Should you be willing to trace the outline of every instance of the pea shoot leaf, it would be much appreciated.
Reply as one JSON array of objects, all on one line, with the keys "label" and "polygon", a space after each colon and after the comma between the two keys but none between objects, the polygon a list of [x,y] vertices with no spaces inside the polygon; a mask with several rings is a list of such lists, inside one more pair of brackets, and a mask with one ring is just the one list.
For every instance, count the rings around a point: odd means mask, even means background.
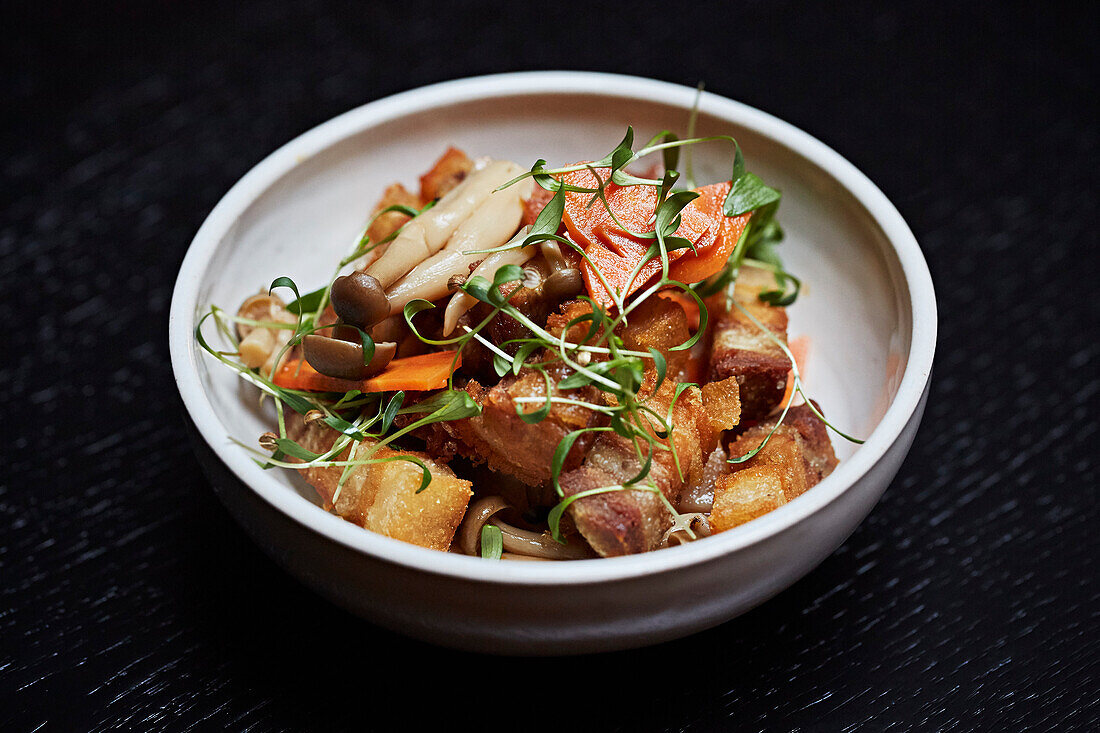
[{"label": "pea shoot leaf", "polygon": [[554,196],[550,199],[536,218],[524,243],[531,242],[532,238],[547,234],[555,234],[560,226],[564,210],[564,189],[558,189]]},{"label": "pea shoot leaf", "polygon": [[656,392],[659,389],[665,379],[667,371],[667,361],[661,352],[655,348],[651,347],[648,350],[653,358],[656,375],[656,381],[652,391]]},{"label": "pea shoot leaf", "polygon": [[277,438],[275,441],[276,447],[286,455],[305,461],[311,461],[318,458],[320,454],[310,451],[291,439],[287,438]]},{"label": "pea shoot leaf", "polygon": [[405,391],[397,391],[392,396],[390,400],[382,414],[381,433],[384,434],[389,431],[403,403],[405,396]]},{"label": "pea shoot leaf", "polygon": [[480,538],[481,540],[481,556],[486,559],[498,560],[502,557],[503,549],[503,534],[501,529],[495,525],[491,524],[486,524],[482,526]]},{"label": "pea shoot leaf", "polygon": [[779,201],[781,196],[780,192],[766,185],[759,177],[752,173],[745,173],[732,181],[731,188],[724,202],[724,212],[727,217],[737,216],[755,210],[772,203]]},{"label": "pea shoot leaf", "polygon": [[300,300],[299,290],[294,280],[289,277],[282,276],[275,279],[271,284],[268,291],[269,295],[276,289],[280,287],[290,288],[294,292],[296,300]]},{"label": "pea shoot leaf", "polygon": [[289,303],[286,307],[289,312],[295,315],[301,315],[304,313],[316,311],[320,304],[322,299],[328,290],[327,286],[301,296],[297,299]]}]

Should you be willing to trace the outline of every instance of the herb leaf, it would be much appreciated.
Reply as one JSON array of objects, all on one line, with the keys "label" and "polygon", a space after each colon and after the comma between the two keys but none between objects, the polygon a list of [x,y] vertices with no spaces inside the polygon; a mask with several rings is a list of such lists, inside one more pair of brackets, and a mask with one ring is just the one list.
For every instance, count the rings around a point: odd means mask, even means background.
[{"label": "herb leaf", "polygon": [[316,311],[329,288],[326,286],[301,296],[287,305],[286,308],[291,314],[298,315],[302,315],[303,313]]},{"label": "herb leaf", "polygon": [[569,433],[561,439],[552,456],[551,465],[551,471],[553,479],[553,484],[557,494],[563,496],[563,491],[559,482],[559,478],[566,459],[577,439],[588,430],[581,429],[573,431]]},{"label": "herb leaf", "polygon": [[524,242],[524,246],[546,240],[544,235],[555,234],[560,226],[564,210],[564,189],[559,188],[551,199],[544,207],[535,220]]},{"label": "herb leaf", "polygon": [[503,552],[503,534],[501,529],[495,525],[486,523],[481,530],[481,556],[486,559],[500,560]]},{"label": "herb leaf", "polygon": [[389,431],[402,405],[405,395],[405,391],[397,391],[392,396],[383,413],[381,427],[381,433],[384,434]]},{"label": "herb leaf", "polygon": [[268,293],[271,294],[276,289],[280,287],[285,287],[290,289],[294,292],[296,301],[301,299],[298,288],[293,279],[285,276],[282,276],[275,279],[270,285]]},{"label": "herb leaf", "polygon": [[287,438],[277,438],[274,442],[278,448],[282,453],[304,461],[311,461],[320,457],[320,454],[310,451],[291,439]]},{"label": "herb leaf", "polygon": [[730,190],[724,202],[724,212],[727,217],[737,216],[755,210],[772,203],[779,201],[781,196],[780,192],[766,185],[759,177],[752,173],[745,173],[732,181]]},{"label": "herb leaf", "polygon": [[667,361],[661,352],[655,348],[651,347],[648,350],[653,357],[656,374],[656,379],[653,391],[658,391],[665,379],[667,370]]},{"label": "herb leaf", "polygon": [[486,524],[482,526],[482,557],[488,560],[499,560],[504,553],[504,533],[500,532],[500,528],[494,524]]}]

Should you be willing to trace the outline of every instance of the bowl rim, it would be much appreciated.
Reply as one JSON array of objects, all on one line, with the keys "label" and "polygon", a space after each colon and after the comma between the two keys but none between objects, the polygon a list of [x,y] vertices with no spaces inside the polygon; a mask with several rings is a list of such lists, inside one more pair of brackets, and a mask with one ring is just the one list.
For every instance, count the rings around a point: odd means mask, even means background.
[{"label": "bowl rim", "polygon": [[180,396],[201,437],[244,485],[292,520],[330,540],[373,557],[420,571],[484,583],[530,585],[582,584],[621,580],[700,564],[753,545],[798,524],[845,493],[880,461],[915,413],[930,378],[936,342],[937,308],[930,272],[917,241],[897,209],[873,183],[850,162],[808,133],[763,111],[706,91],[699,95],[699,111],[749,129],[801,155],[833,177],[872,217],[897,255],[909,293],[911,344],[897,393],[878,424],[860,448],[811,491],[751,522],[702,541],[639,555],[555,563],[489,563],[479,558],[427,549],[367,531],[317,507],[258,467],[238,446],[227,441],[227,431],[202,388],[193,333],[203,275],[225,235],[254,200],[300,162],[351,135],[393,119],[445,105],[505,97],[550,94],[601,96],[691,108],[696,98],[696,88],[636,76],[581,71],[535,71],[487,75],[440,82],[372,101],[320,124],[280,147],[247,172],[221,199],[200,227],[185,255],[173,291],[169,317],[169,341],[172,366]]}]

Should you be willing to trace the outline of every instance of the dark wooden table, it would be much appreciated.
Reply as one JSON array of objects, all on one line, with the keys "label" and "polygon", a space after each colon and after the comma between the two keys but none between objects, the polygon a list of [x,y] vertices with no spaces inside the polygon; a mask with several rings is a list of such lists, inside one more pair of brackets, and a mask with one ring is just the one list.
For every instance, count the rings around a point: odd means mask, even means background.
[{"label": "dark wooden table", "polygon": [[[612,13],[580,12],[554,3],[433,7],[417,3],[154,3],[132,1],[68,9],[50,2],[28,4],[5,26],[0,316],[5,332],[0,378],[4,432],[0,495],[0,725],[4,730],[203,729],[397,729],[475,724],[490,730],[529,728],[632,730],[1096,730],[1098,725],[1097,455],[1098,402],[1096,12],[987,6],[943,10],[933,3],[870,10],[845,3],[632,4]],[[188,447],[166,348],[167,311],[175,272],[199,223],[234,181],[277,145],[336,114],[389,93],[456,76],[554,67],[619,71],[695,84],[767,110],[817,135],[869,174],[904,213],[928,257],[941,304],[940,343],[928,413],[911,454],[879,506],[840,550],[794,587],[744,617],[688,639],[648,649],[581,659],[519,660],[463,655],[400,638],[345,614],[302,589],[255,549],[218,505]]]}]

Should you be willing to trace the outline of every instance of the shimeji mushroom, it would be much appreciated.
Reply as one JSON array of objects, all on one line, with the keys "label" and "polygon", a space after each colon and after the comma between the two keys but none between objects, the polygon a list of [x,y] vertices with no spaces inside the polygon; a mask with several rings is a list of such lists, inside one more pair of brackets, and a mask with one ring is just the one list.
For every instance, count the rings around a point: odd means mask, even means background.
[{"label": "shimeji mushroom", "polygon": [[436,205],[407,223],[381,256],[367,268],[366,273],[375,278],[383,288],[387,288],[445,245],[461,224],[483,204],[495,189],[521,173],[523,169],[509,161],[491,161],[472,171],[465,180],[440,199]]},{"label": "shimeji mushroom", "polygon": [[[507,188],[491,193],[483,203],[457,227],[444,248],[426,259],[399,281],[388,289],[390,315],[399,314],[407,303],[415,299],[436,300],[447,295],[449,279],[455,275],[467,275],[470,271],[470,266],[484,257],[484,250],[496,248],[509,242],[519,224],[523,214],[523,201],[529,194],[533,185],[530,180],[523,180]],[[523,172],[516,164],[510,164],[509,175]]]},{"label": "shimeji mushroom", "polygon": [[364,354],[362,344],[321,335],[313,334],[305,337],[303,341],[303,350],[306,361],[321,374],[342,379],[359,380],[373,376],[383,371],[395,355],[397,345],[392,342],[384,342],[375,344],[374,354],[368,363],[364,363]]},{"label": "shimeji mushroom", "polygon": [[[521,265],[525,263],[535,255],[536,245],[532,245],[522,248],[510,249],[490,254],[470,273],[470,277],[480,276],[492,282],[496,272],[499,268],[509,264]],[[464,292],[458,292],[450,299],[444,314],[443,336],[447,336],[452,333],[459,319],[465,313],[477,303],[476,298]],[[529,232],[531,227],[523,227],[507,244],[515,244],[523,241]]]},{"label": "shimeji mushroom", "polygon": [[[277,366],[274,362],[275,357],[290,339],[293,332],[293,328],[278,328],[239,323],[236,327],[240,341],[238,349],[241,362],[250,368],[261,368],[261,372],[271,374]],[[237,312],[238,317],[259,322],[294,324],[297,318],[286,310],[284,302],[276,296],[265,293],[260,293],[247,298]]]}]

